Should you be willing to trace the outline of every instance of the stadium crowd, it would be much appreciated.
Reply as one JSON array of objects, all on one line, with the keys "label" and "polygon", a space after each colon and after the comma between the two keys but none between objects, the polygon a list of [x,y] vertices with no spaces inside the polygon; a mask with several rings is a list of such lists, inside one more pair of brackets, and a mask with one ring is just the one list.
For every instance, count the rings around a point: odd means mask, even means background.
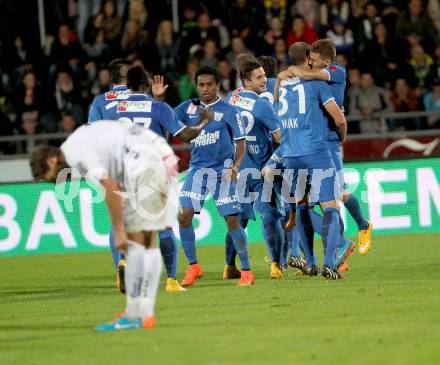
[{"label": "stadium crowd", "polygon": [[[172,21],[171,1],[154,2],[149,0],[56,0],[46,12],[48,40],[44,47],[29,41],[25,31],[14,33],[1,43],[0,135],[26,134],[31,135],[43,132],[71,132],[86,120],[89,106],[95,96],[110,89],[110,75],[107,67],[110,60],[123,57],[143,66],[153,74],[163,74],[169,86],[165,100],[173,106],[186,99],[197,96],[194,76],[198,67],[207,66],[218,68],[221,76],[221,92],[225,94],[241,85],[235,71],[237,55],[245,52],[270,55],[277,59],[281,71],[290,64],[287,51],[293,42],[304,41],[310,44],[320,38],[331,38],[338,52],[337,62],[348,69],[346,100],[346,115],[363,117],[359,123],[349,123],[349,132],[356,133],[379,131],[377,114],[394,111],[440,110],[440,2],[436,0],[412,0],[408,1],[388,0],[327,0],[253,0],[179,1],[179,15],[178,24]],[[440,128],[440,117],[398,119],[388,125],[389,130]],[[0,153],[26,152],[26,145],[19,149],[16,144],[0,143]]]}]

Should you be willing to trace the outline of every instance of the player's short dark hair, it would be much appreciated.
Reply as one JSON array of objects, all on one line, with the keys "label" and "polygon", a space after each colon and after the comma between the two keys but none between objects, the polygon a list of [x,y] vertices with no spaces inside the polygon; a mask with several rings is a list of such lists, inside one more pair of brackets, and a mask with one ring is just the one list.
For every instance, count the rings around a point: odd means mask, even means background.
[{"label": "player's short dark hair", "polygon": [[257,60],[261,65],[261,66],[264,70],[267,78],[276,78],[278,74],[278,63],[277,61],[274,57],[270,56],[262,55],[257,58]]},{"label": "player's short dark hair", "polygon": [[125,83],[126,79],[126,75],[128,70],[132,65],[132,62],[126,59],[118,58],[119,59],[112,60],[109,64],[108,68],[110,73],[111,81],[114,84],[120,84]]},{"label": "player's short dark hair", "polygon": [[310,50],[311,52],[319,54],[321,58],[329,60],[331,63],[335,62],[336,54],[336,50],[334,45],[330,39],[321,39],[316,41],[311,45]]},{"label": "player's short dark hair", "polygon": [[291,45],[288,51],[288,53],[293,65],[300,65],[304,63],[309,56],[310,52],[310,47],[307,43],[303,42],[295,42],[295,43]]},{"label": "player's short dark hair", "polygon": [[57,157],[61,155],[61,150],[57,147],[46,145],[37,145],[33,150],[30,158],[30,162],[31,172],[34,180],[42,180],[45,175],[49,169],[49,167],[47,163],[47,159],[53,157]]},{"label": "player's short dark hair", "polygon": [[148,89],[150,85],[150,78],[149,74],[142,66],[138,65],[134,66],[133,66],[128,70],[126,78],[127,78],[127,87],[131,90],[135,91],[139,91],[140,90],[142,86],[144,86]]},{"label": "player's short dark hair", "polygon": [[206,66],[207,67],[202,67],[198,69],[195,75],[195,82],[197,85],[198,78],[199,76],[204,75],[211,75],[213,76],[216,83],[218,84],[220,81],[220,76],[218,70],[214,68]]},{"label": "player's short dark hair", "polygon": [[247,54],[245,55],[240,55],[238,60],[237,61],[238,68],[238,72],[242,81],[246,79],[246,80],[250,80],[251,74],[253,70],[263,67],[261,65],[253,55]]}]

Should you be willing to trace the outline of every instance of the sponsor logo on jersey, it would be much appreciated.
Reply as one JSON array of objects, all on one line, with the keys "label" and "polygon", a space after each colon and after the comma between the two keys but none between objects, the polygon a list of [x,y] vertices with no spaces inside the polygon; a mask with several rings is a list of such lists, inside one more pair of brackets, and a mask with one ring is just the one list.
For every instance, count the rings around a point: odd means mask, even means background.
[{"label": "sponsor logo on jersey", "polygon": [[240,134],[245,135],[246,133],[245,134],[245,129],[243,123],[243,122],[239,113],[237,113],[236,116],[236,118],[238,125],[240,133]]},{"label": "sponsor logo on jersey", "polygon": [[194,143],[195,147],[199,147],[214,144],[219,140],[220,136],[220,131],[216,131],[211,133],[204,130],[202,130],[199,136],[191,141],[191,143]]},{"label": "sponsor logo on jersey", "polygon": [[233,94],[230,100],[230,104],[241,108],[250,111],[252,111],[255,104],[256,100],[249,98],[243,97],[237,94]]},{"label": "sponsor logo on jersey", "polygon": [[190,115],[195,115],[197,110],[198,106],[192,103],[188,106],[187,113]]},{"label": "sponsor logo on jersey", "polygon": [[122,101],[118,103],[117,110],[118,113],[125,112],[151,112],[152,105],[152,101],[141,100],[143,101]]},{"label": "sponsor logo on jersey", "polygon": [[123,90],[121,91],[110,91],[106,93],[105,94],[105,100],[109,101],[116,100],[122,100],[126,99],[131,95],[130,90]]}]

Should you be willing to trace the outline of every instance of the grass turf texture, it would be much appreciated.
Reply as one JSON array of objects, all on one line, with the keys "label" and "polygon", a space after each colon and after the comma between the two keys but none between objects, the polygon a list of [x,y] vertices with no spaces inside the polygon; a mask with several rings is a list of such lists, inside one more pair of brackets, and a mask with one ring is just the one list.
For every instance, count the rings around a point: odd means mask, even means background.
[{"label": "grass turf texture", "polygon": [[[124,305],[125,297],[115,292],[110,253],[37,256],[1,259],[0,304],[0,364],[120,364],[124,363],[173,364],[272,364],[276,363],[343,364],[439,364],[440,312],[440,235],[426,234],[375,238],[372,251],[364,258],[355,251],[350,260],[350,268],[341,282],[331,282],[323,279],[297,276],[291,270],[283,281],[268,280],[269,267],[262,262],[266,251],[264,245],[251,245],[251,259],[256,275],[256,285],[252,287],[237,287],[234,281],[222,281],[223,247],[200,247],[197,253],[206,275],[185,293],[169,294],[164,292],[164,276],[161,284],[157,307],[158,328],[151,330],[140,330],[105,333],[94,333],[94,325],[110,320]],[[181,255],[179,279],[186,267],[186,259]]]}]

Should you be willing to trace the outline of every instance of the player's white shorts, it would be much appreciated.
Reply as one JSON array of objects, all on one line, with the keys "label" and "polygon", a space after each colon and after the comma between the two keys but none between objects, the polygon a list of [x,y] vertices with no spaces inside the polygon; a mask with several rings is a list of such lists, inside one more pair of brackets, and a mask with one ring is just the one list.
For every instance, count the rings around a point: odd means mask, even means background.
[{"label": "player's white shorts", "polygon": [[130,150],[124,158],[125,182],[126,198],[124,202],[124,221],[127,232],[154,231],[160,231],[172,226],[177,219],[178,200],[177,187],[177,159],[171,148],[163,138],[156,136],[149,145],[141,144],[130,146]]}]

